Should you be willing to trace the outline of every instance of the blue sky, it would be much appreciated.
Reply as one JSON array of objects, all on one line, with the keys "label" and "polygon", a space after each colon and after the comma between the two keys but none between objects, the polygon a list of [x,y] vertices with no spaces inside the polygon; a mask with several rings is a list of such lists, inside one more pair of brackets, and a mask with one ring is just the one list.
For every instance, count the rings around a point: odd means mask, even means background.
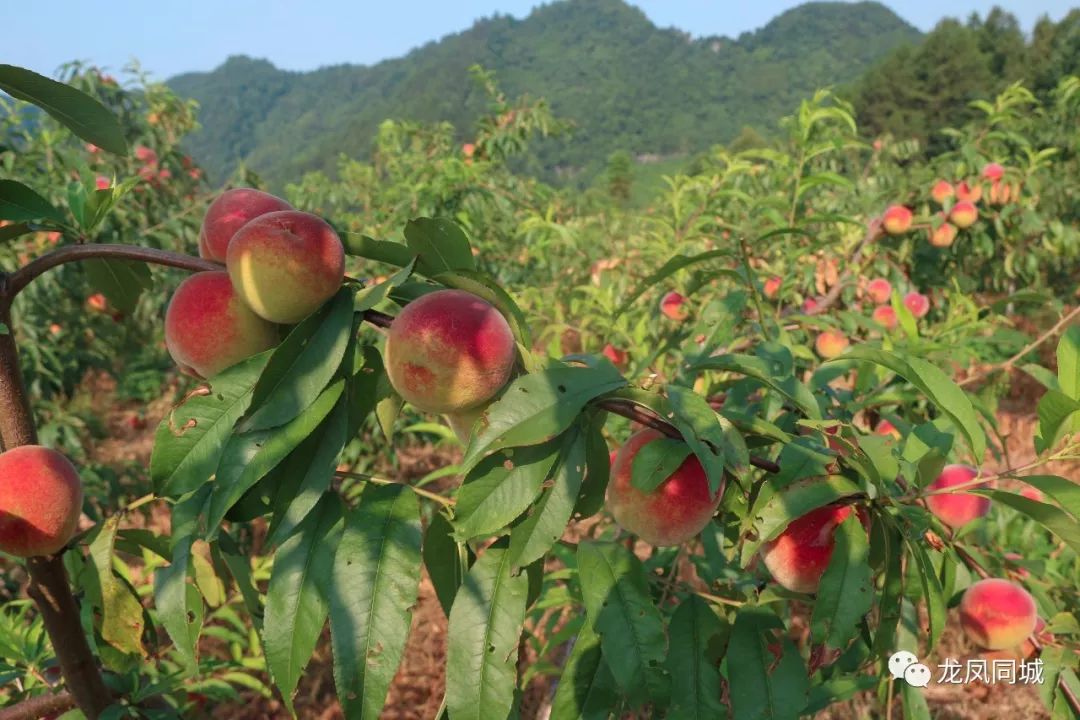
[{"label": "blue sky", "polygon": [[[10,5],[3,11],[3,43],[0,47],[0,62],[21,65],[50,75],[64,62],[80,58],[119,71],[130,59],[138,59],[154,78],[162,79],[184,71],[213,69],[232,54],[244,54],[268,59],[281,68],[300,71],[343,62],[365,64],[400,55],[421,44],[469,27],[474,19],[498,13],[524,17],[538,0],[227,0],[192,0],[149,3],[144,0],[108,0],[99,4],[77,0],[32,3],[3,0]],[[799,0],[633,0],[658,26],[679,28],[695,35],[734,35],[758,28],[784,10],[799,4]],[[902,18],[927,31],[944,15],[966,18],[971,12],[988,10],[992,3],[975,0],[895,0],[888,3]],[[1027,30],[1044,13],[1057,20],[1074,4],[1068,0],[1002,0],[998,3],[1016,15]]]}]

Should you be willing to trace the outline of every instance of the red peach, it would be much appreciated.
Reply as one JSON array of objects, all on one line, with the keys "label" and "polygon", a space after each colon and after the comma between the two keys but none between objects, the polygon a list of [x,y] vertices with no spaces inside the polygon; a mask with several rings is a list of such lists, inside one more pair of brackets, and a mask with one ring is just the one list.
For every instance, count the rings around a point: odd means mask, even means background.
[{"label": "red peach", "polygon": [[107,301],[105,297],[102,293],[96,293],[89,295],[86,301],[87,308],[97,312],[104,312],[107,308]]},{"label": "red peach", "polygon": [[107,189],[111,187],[111,180],[107,177],[99,175],[95,180],[96,189],[101,190]]},{"label": "red peach", "polygon": [[603,349],[602,354],[612,362],[615,366],[622,366],[627,362],[628,356],[626,352],[615,347],[608,342]]},{"label": "red peach", "polygon": [[978,219],[978,211],[974,203],[967,201],[960,201],[955,204],[950,211],[949,220],[957,227],[961,229],[965,229],[973,225]]},{"label": "red peach", "polygon": [[956,197],[959,202],[969,202],[974,203],[978,202],[982,195],[982,186],[978,184],[970,185],[965,181],[956,185]]},{"label": "red peach", "polygon": [[996,183],[998,181],[1003,177],[1005,171],[1003,166],[997,163],[989,163],[982,169],[982,177]]},{"label": "red peach", "polygon": [[385,364],[391,384],[402,397],[420,410],[438,413],[455,414],[481,406],[493,398],[509,380],[516,358],[515,340],[507,321],[499,311],[481,298],[461,290],[442,290],[426,294],[408,304],[397,316],[390,327],[385,349]]},{"label": "red peach", "polygon": [[[962,492],[926,495],[927,508],[946,525],[953,528],[958,528],[989,513],[991,503],[988,497]],[[931,492],[943,490],[960,485],[967,485],[978,476],[978,471],[974,468],[965,465],[953,464],[945,467],[940,474],[926,489]],[[986,482],[970,485],[971,489],[986,488]]]},{"label": "red peach", "polygon": [[1018,492],[1021,496],[1033,501],[1040,502],[1045,502],[1045,496],[1040,490],[1031,486],[1025,486]]},{"label": "red peach", "polygon": [[165,337],[167,350],[181,368],[202,377],[210,377],[247,358],[275,346],[280,338],[277,328],[251,311],[243,302],[234,289],[228,274],[223,271],[208,271],[192,275],[178,286],[167,308],[165,319]]},{"label": "red peach", "polygon": [[155,151],[145,146],[141,145],[135,148],[134,152],[135,158],[148,165],[156,165],[158,161],[158,157]]},{"label": "red peach", "polygon": [[[785,588],[794,592],[813,593],[817,591],[821,578],[828,566],[835,544],[835,532],[838,526],[847,519],[853,510],[853,505],[828,505],[814,510],[792,521],[780,535],[763,545],[760,554],[765,565],[776,582]],[[857,515],[866,527],[867,523],[865,516],[861,512]]]},{"label": "red peach", "polygon": [[664,295],[661,301],[661,312],[669,318],[678,321],[685,320],[689,315],[688,311],[684,306],[686,302],[686,298],[678,292],[672,291]]},{"label": "red peach", "polygon": [[868,283],[866,290],[867,294],[874,303],[879,305],[888,302],[891,296],[892,288],[888,280],[884,278],[875,278]]},{"label": "red peach", "polygon": [[782,283],[781,277],[774,276],[769,278],[764,282],[763,293],[765,297],[771,299],[775,298],[778,293]]},{"label": "red peach", "polygon": [[910,229],[912,222],[912,212],[906,207],[899,205],[892,205],[884,212],[882,224],[886,232],[891,235],[897,235],[905,233]]},{"label": "red peach", "polygon": [[59,335],[62,331],[62,326],[57,323],[52,323],[49,328],[50,334],[55,335],[53,336]]},{"label": "red peach", "polygon": [[260,215],[242,226],[227,244],[226,266],[238,294],[256,314],[272,322],[286,324],[299,322],[321,306],[340,289],[344,276],[344,250],[340,239],[331,226],[315,215],[293,210],[286,210]]},{"label": "red peach", "polygon": [[804,313],[811,314],[817,310],[821,303],[815,298],[807,298],[802,305],[802,309]]},{"label": "red peach", "polygon": [[1007,204],[1014,197],[1014,188],[1008,184],[998,181],[994,181],[991,185],[989,193],[989,201],[991,205],[1000,206]]},{"label": "red peach", "polygon": [[903,302],[904,306],[917,318],[922,318],[929,312],[930,306],[930,302],[928,297],[915,291],[911,291],[905,295]]},{"label": "red peach", "polygon": [[889,420],[881,419],[878,423],[874,430],[875,435],[888,436],[898,439],[903,438],[900,432]]},{"label": "red peach", "polygon": [[42,446],[27,445],[12,448],[0,454],[0,551],[20,557],[50,555],[60,552],[75,534],[81,512],[83,493],[79,475],[69,460],[59,452]]},{"label": "red peach", "polygon": [[669,546],[678,545],[698,535],[714,515],[721,499],[721,491],[710,496],[707,476],[698,458],[692,454],[655,489],[646,493],[632,485],[632,464],[634,458],[647,444],[664,436],[651,428],[634,433],[619,450],[612,461],[611,477],[607,492],[606,505],[620,527],[654,546]]},{"label": "red peach", "polygon": [[945,222],[931,230],[929,238],[930,244],[941,249],[952,245],[957,235],[957,227],[947,222]]},{"label": "red peach", "polygon": [[873,310],[872,317],[873,321],[887,330],[892,330],[898,325],[898,318],[896,313],[892,307],[888,305],[880,305]]},{"label": "red peach", "polygon": [[946,201],[954,196],[954,187],[948,182],[942,179],[937,181],[931,189],[931,195],[934,201],[940,205],[944,205]]},{"label": "red peach", "polygon": [[468,158],[472,158],[475,153],[475,145],[472,143],[465,143],[462,147],[463,154]]},{"label": "red peach", "polygon": [[1023,588],[1016,584],[1003,579],[989,578],[976,582],[965,591],[959,606],[959,614],[961,625],[969,639],[978,646],[992,650],[1003,650],[1018,646],[1035,631],[1038,618],[1036,605],[1031,595]]},{"label": "red peach", "polygon": [[225,263],[229,242],[241,227],[254,218],[270,212],[293,209],[285,200],[261,191],[250,188],[235,188],[224,192],[211,203],[205,214],[199,237],[199,251],[201,257]]},{"label": "red peach", "polygon": [[845,335],[839,331],[835,330],[827,330],[819,334],[815,340],[815,349],[820,356],[825,359],[831,359],[839,356],[849,347],[849,341]]}]

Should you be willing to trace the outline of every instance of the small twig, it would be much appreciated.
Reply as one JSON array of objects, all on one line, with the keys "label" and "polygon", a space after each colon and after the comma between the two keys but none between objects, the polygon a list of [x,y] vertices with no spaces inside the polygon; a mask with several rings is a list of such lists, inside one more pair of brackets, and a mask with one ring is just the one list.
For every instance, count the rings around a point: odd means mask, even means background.
[{"label": "small twig", "polygon": [[804,314],[811,315],[822,314],[831,308],[838,300],[852,275],[860,272],[863,253],[868,245],[884,236],[880,219],[875,218],[869,225],[866,233],[855,248],[845,268],[833,286],[816,306]]},{"label": "small twig", "polygon": [[452,498],[448,498],[443,496],[406,483],[361,473],[342,471],[335,471],[335,476],[341,478],[346,478],[363,480],[378,485],[400,485],[409,489],[420,496],[438,503],[446,507],[451,507],[455,505],[456,500]]},{"label": "small twig", "polygon": [[964,387],[982,380],[995,373],[1009,370],[1021,359],[1044,342],[1053,337],[1075,318],[1080,315],[1080,305],[1064,315],[1059,321],[1026,347],[1008,359],[981,372],[964,379],[957,384]]}]

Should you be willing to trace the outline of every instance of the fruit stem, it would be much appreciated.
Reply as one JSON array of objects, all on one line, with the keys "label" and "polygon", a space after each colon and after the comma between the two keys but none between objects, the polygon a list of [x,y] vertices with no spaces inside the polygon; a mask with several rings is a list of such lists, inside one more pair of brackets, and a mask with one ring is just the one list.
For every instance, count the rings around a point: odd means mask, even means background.
[{"label": "fruit stem", "polygon": [[[36,603],[58,660],[66,685],[87,718],[94,720],[111,704],[111,696],[105,685],[96,661],[89,647],[80,620],[80,613],[70,587],[66,570],[60,555],[29,558],[26,563],[30,577],[27,593]],[[0,440],[5,450],[37,443],[36,429],[20,370],[11,322],[12,276],[0,276],[0,322],[8,329],[0,335]]]},{"label": "fruit stem", "polygon": [[346,478],[363,480],[378,485],[401,485],[409,489],[419,496],[423,497],[438,503],[446,507],[452,507],[455,503],[454,499],[445,497],[440,495],[409,484],[396,481],[367,474],[344,471],[335,471],[335,476],[342,478]]}]

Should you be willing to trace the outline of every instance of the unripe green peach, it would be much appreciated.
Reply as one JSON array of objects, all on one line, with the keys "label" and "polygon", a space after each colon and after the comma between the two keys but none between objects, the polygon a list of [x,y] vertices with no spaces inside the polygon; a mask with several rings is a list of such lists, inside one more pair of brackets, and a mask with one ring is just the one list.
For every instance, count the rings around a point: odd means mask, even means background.
[{"label": "unripe green peach", "polygon": [[678,545],[698,535],[714,515],[721,499],[721,491],[710,496],[708,480],[704,469],[695,454],[688,456],[677,469],[652,491],[646,493],[632,485],[632,466],[634,458],[646,445],[663,437],[658,431],[646,429],[632,435],[614,456],[606,499],[606,506],[620,527],[654,546],[667,546]]},{"label": "unripe green peach", "polygon": [[338,235],[327,223],[317,216],[294,210],[287,210],[264,214],[250,221],[237,231],[228,246],[226,262],[229,275],[238,294],[251,309],[262,318],[279,324],[292,324],[300,321],[324,304],[340,287],[344,278],[344,249]]},{"label": "unripe green peach", "polygon": [[165,317],[165,342],[170,355],[185,372],[189,371],[200,377],[209,377],[251,356],[275,346],[279,340],[278,328],[255,314],[237,295],[227,273],[223,271],[208,271],[192,275],[179,285],[170,302]]},{"label": "unripe green peach", "polygon": [[399,395],[418,409],[435,413],[456,414],[482,406],[493,398],[510,378],[516,357],[516,348],[512,332],[506,320],[499,311],[483,299],[462,290],[441,290],[426,294],[408,304],[394,320],[389,330],[385,351],[385,364],[390,382]]},{"label": "unripe green peach", "polygon": [[20,557],[51,555],[61,551],[74,535],[82,507],[83,491],[78,473],[69,460],[57,451],[42,446],[28,445],[16,447],[0,454],[0,551]]},{"label": "unripe green peach", "polygon": [[225,191],[210,204],[204,217],[199,238],[199,256],[225,263],[228,246],[233,236],[241,227],[254,218],[270,212],[293,209],[284,199],[250,188],[236,188]]},{"label": "unripe green peach", "polygon": [[959,614],[961,625],[970,640],[981,647],[992,650],[1001,650],[1018,646],[1034,632],[1038,621],[1037,609],[1034,600],[1026,590],[1018,585],[1003,579],[989,578],[974,583],[966,590],[959,605]]}]

